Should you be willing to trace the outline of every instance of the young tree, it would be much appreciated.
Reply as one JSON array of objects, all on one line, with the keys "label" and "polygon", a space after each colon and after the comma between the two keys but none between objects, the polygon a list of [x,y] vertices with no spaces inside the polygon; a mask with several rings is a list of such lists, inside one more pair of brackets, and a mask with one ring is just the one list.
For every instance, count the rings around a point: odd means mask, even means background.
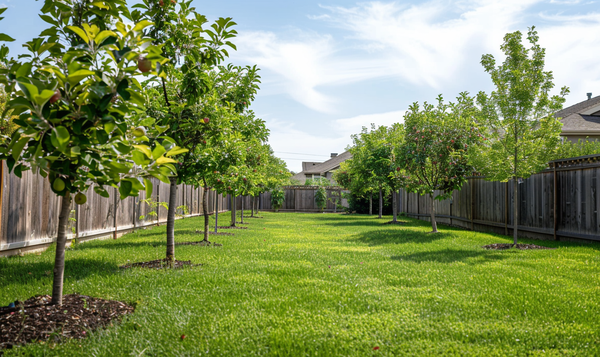
[{"label": "young tree", "polygon": [[[49,179],[53,191],[62,198],[59,218],[52,293],[52,304],[62,304],[62,296],[68,220],[72,195],[78,205],[86,202],[85,191],[94,183],[94,191],[104,197],[109,196],[106,186],[119,187],[121,198],[138,195],[139,190],[151,191],[150,181],[138,177],[153,176],[163,180],[175,171],[168,156],[177,149],[169,138],[148,145],[146,135],[153,120],[145,118],[141,88],[136,78],[162,58],[159,49],[149,44],[150,39],[138,34],[148,23],[124,24],[123,19],[131,19],[124,1],[116,0],[110,3],[69,0],[56,1],[45,0],[42,19],[52,26],[24,45],[31,53],[19,56],[27,62],[6,58],[8,51],[3,48],[0,52],[7,67],[0,71],[0,83],[5,86],[10,96],[5,108],[19,117],[13,121],[19,126],[8,141],[0,146],[0,158],[6,160],[8,168],[20,178],[22,171],[30,169]],[[140,57],[145,57],[147,63],[141,64]]]},{"label": "young tree", "polygon": [[[154,81],[154,86],[162,89],[162,97],[153,111],[160,120],[160,125],[166,128],[166,135],[173,137],[186,150],[194,150],[205,142],[211,128],[210,117],[202,115],[202,99],[210,89],[208,72],[222,61],[228,54],[226,47],[235,49],[235,45],[228,40],[237,34],[231,27],[236,24],[229,18],[220,18],[207,29],[202,27],[208,22],[203,15],[198,14],[191,5],[192,1],[165,1],[143,0],[145,1],[132,7],[144,10],[144,13],[137,10],[132,12],[133,19],[142,23],[152,23],[145,32],[154,39],[154,43],[161,46],[164,56],[171,61],[159,67],[159,76]],[[190,174],[195,174],[188,170],[180,170],[178,175],[170,178],[170,190],[167,221],[167,247],[166,256],[168,260],[174,260],[174,244],[175,205],[177,183],[187,181]],[[193,155],[185,155],[181,166],[194,165]],[[192,159],[190,163],[185,159]]]},{"label": "young tree", "polygon": [[400,153],[402,162],[406,171],[407,190],[429,196],[431,200],[431,215],[432,233],[438,233],[436,220],[434,200],[442,200],[451,197],[454,190],[460,189],[468,177],[473,171],[468,161],[467,150],[478,143],[480,138],[484,140],[478,132],[475,121],[477,112],[472,98],[466,93],[461,93],[456,103],[444,104],[442,96],[438,96],[438,106],[424,103],[422,110],[417,103],[413,103],[405,115],[405,123],[406,131],[404,143]]},{"label": "young tree", "polygon": [[506,34],[501,49],[506,57],[505,61],[497,67],[495,57],[489,54],[482,56],[481,62],[486,72],[490,74],[496,90],[489,94],[479,93],[477,100],[483,111],[482,123],[485,128],[485,135],[489,139],[486,145],[472,147],[471,162],[488,180],[505,181],[512,179],[514,191],[513,230],[514,244],[517,244],[518,210],[518,180],[527,178],[545,167],[560,139],[561,123],[553,115],[562,108],[568,88],[563,87],[558,95],[551,96],[550,92],[554,86],[552,72],[544,71],[545,51],[538,43],[538,35],[533,26],[528,32],[527,37],[530,49],[523,45],[521,31]]},{"label": "young tree", "polygon": [[382,218],[384,194],[391,188],[387,185],[390,166],[388,161],[390,157],[390,153],[389,146],[386,146],[387,127],[383,126],[377,127],[372,123],[370,131],[364,126],[360,134],[352,135],[353,145],[349,150],[353,156],[352,161],[355,169],[353,170],[358,181],[369,187],[373,187],[379,191],[379,218]]}]

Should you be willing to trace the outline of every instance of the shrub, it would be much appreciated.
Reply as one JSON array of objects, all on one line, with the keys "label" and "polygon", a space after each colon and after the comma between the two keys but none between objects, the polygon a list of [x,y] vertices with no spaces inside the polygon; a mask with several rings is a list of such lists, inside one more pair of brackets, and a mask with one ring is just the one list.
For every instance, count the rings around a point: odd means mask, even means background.
[{"label": "shrub", "polygon": [[327,193],[324,187],[320,186],[317,190],[315,194],[315,198],[316,204],[320,211],[323,211],[326,206],[327,198]]},{"label": "shrub", "polygon": [[271,192],[271,202],[272,208],[276,211],[278,211],[282,206],[285,199],[285,194],[283,190],[279,188],[272,191]]}]

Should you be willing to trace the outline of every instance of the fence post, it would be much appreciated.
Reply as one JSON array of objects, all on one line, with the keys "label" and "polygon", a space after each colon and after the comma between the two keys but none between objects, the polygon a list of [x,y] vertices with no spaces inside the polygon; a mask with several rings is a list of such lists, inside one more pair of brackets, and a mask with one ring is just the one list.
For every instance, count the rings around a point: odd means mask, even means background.
[{"label": "fence post", "polygon": [[553,190],[553,221],[553,230],[554,240],[558,240],[557,237],[557,216],[558,218],[557,211],[557,177],[556,164],[554,164],[553,177],[554,175]]},{"label": "fence post", "polygon": [[471,229],[474,230],[474,181],[475,183],[474,178],[471,178],[470,187],[471,205]]},{"label": "fence post", "polygon": [[508,235],[508,208],[509,202],[508,198],[509,182],[508,180],[505,184],[505,213],[505,235]]},{"label": "fence post", "polygon": [[113,239],[117,239],[117,207],[118,201],[117,195],[118,191],[115,189],[116,192],[114,194],[114,210],[113,208],[114,214],[114,228]]}]

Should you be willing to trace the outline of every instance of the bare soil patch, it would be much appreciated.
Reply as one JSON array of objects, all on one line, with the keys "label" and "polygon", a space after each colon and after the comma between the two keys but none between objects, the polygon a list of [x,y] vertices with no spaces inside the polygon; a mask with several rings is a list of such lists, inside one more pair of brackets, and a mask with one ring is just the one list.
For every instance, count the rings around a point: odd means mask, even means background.
[{"label": "bare soil patch", "polygon": [[192,264],[191,261],[182,261],[176,260],[172,262],[166,259],[159,259],[161,260],[156,260],[144,262],[140,262],[128,264],[118,267],[124,269],[139,267],[153,269],[159,269],[172,268],[176,269],[181,268],[185,266],[197,266],[202,264]]},{"label": "bare soil patch", "polygon": [[[226,235],[230,236],[235,234],[232,233],[222,232],[219,232],[209,231],[209,235]],[[196,233],[200,234],[204,234],[204,231],[196,230]]]},{"label": "bare soil patch", "polygon": [[389,225],[394,224],[401,225],[405,224],[405,222],[399,221],[389,221],[382,224],[391,224]]},{"label": "bare soil patch", "polygon": [[199,241],[195,242],[186,242],[176,243],[176,245],[189,245],[208,246],[221,247],[224,245],[218,243],[207,241]]},{"label": "bare soil patch", "polygon": [[[228,226],[219,226],[218,229],[248,229],[248,227],[244,227],[234,226],[236,227]],[[236,224],[238,224],[237,222]]]},{"label": "bare soil patch", "polygon": [[63,295],[63,305],[50,305],[51,298],[48,294],[35,296],[23,302],[16,302],[16,308],[1,308],[0,313],[0,356],[3,350],[33,342],[39,341],[43,343],[47,341],[55,343],[67,338],[84,339],[88,332],[110,324],[114,321],[119,321],[122,316],[133,313],[134,307],[119,301],[108,300],[76,294]]},{"label": "bare soil patch", "polygon": [[483,247],[484,249],[493,250],[504,250],[512,248],[515,248],[521,250],[525,250],[542,249],[546,250],[557,249],[555,248],[546,247],[532,244],[515,244],[517,245],[505,243],[501,244],[499,243],[495,243],[497,244],[492,244],[484,246]]}]

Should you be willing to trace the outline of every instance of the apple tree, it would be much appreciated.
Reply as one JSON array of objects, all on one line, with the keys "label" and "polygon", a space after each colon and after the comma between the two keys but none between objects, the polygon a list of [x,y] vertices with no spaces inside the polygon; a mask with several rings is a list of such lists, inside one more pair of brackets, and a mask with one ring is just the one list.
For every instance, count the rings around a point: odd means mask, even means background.
[{"label": "apple tree", "polygon": [[506,57],[504,62],[498,66],[494,57],[490,54],[482,56],[481,62],[486,72],[489,73],[496,89],[488,95],[482,92],[477,96],[477,102],[483,112],[482,123],[484,135],[490,139],[483,145],[472,147],[470,156],[473,165],[489,180],[504,181],[513,180],[514,197],[513,202],[513,232],[514,244],[517,244],[518,209],[519,205],[518,186],[519,179],[524,179],[545,168],[560,141],[561,124],[554,114],[561,109],[569,90],[564,86],[556,96],[549,93],[554,87],[552,71],[544,71],[545,59],[545,50],[539,45],[537,32],[533,26],[526,34],[530,47],[523,46],[522,33],[518,31],[506,34],[501,49]]},{"label": "apple tree", "polygon": [[445,104],[440,94],[437,107],[426,102],[421,108],[418,103],[413,103],[405,114],[405,137],[399,159],[406,173],[407,190],[422,195],[428,195],[431,200],[431,215],[432,233],[438,233],[437,229],[434,200],[442,200],[451,197],[454,190],[460,189],[469,176],[473,175],[473,170],[469,162],[468,149],[487,139],[479,133],[476,123],[478,112],[474,104],[474,99],[466,93],[461,93],[456,103]]},{"label": "apple tree", "polygon": [[[157,117],[159,126],[166,128],[165,134],[175,140],[182,148],[181,154],[186,150],[192,151],[204,144],[211,131],[218,130],[208,116],[203,115],[203,99],[210,91],[211,82],[209,76],[210,71],[229,55],[226,48],[236,48],[229,40],[238,33],[230,27],[236,24],[229,18],[220,18],[207,28],[203,27],[209,22],[191,6],[192,1],[165,1],[146,0],[133,6],[132,17],[134,21],[151,25],[145,29],[145,33],[154,39],[153,43],[162,49],[162,55],[170,61],[157,66],[158,75],[146,84],[162,94],[162,98],[146,98],[154,103],[151,113]],[[170,177],[170,190],[167,220],[167,247],[166,256],[168,260],[174,260],[174,233],[177,183],[186,182],[190,175],[196,175],[190,170],[180,170],[176,176]],[[180,155],[181,167],[190,164],[184,160],[194,160],[196,155]]]},{"label": "apple tree", "polygon": [[[145,133],[155,130],[144,126],[146,119],[140,84],[136,78],[142,73],[138,70],[137,59],[142,56],[152,63],[162,60],[160,49],[150,43],[151,39],[140,34],[148,23],[125,24],[130,18],[125,1],[117,0],[110,2],[84,2],[72,0],[46,0],[42,8],[42,19],[51,26],[24,45],[30,52],[16,59],[7,59],[8,51],[4,49],[0,52],[6,67],[0,70],[0,81],[9,96],[6,108],[19,117],[13,121],[18,127],[9,140],[0,146],[0,158],[6,161],[8,168],[19,178],[24,170],[30,170],[48,179],[55,194],[62,197],[59,219],[52,294],[52,304],[62,304],[62,296],[68,219],[72,196],[79,205],[86,202],[85,192],[92,184],[95,193],[108,198],[107,186],[119,187],[121,197],[137,195],[140,190],[151,190],[150,181],[142,178],[152,176],[162,179],[176,171],[167,156],[175,147],[170,139],[148,145]],[[131,128],[137,126],[142,135],[136,135]]]}]

